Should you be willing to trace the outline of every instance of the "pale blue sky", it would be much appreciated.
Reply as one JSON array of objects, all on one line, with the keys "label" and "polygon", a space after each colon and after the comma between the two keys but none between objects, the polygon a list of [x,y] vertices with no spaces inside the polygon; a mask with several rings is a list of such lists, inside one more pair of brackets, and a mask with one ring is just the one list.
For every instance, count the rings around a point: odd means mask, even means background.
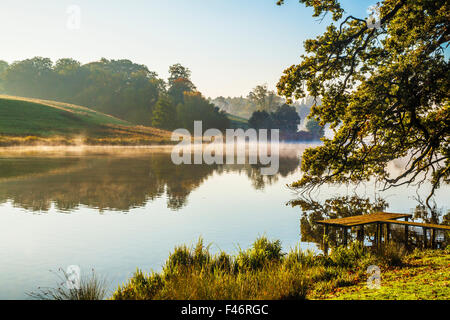
[{"label": "pale blue sky", "polygon": [[[323,32],[328,21],[320,22],[312,16],[312,10],[305,7],[296,0],[287,0],[284,6],[276,6],[276,0],[113,0],[75,0],[71,1],[61,0],[2,0],[0,6],[0,30],[1,42],[0,59],[10,62],[36,56],[50,57],[53,61],[63,57],[70,57],[85,63],[104,57],[110,59],[124,58],[146,65],[165,79],[169,65],[179,62],[191,69],[193,81],[205,96],[244,96],[257,84],[267,83],[273,89],[284,69],[299,61],[299,56],[303,51],[302,42]],[[377,2],[373,0],[343,0],[343,6],[348,12],[359,17],[366,17],[366,8]],[[70,5],[78,5],[81,10],[80,30],[71,30],[66,27],[69,15],[65,12]]]}]

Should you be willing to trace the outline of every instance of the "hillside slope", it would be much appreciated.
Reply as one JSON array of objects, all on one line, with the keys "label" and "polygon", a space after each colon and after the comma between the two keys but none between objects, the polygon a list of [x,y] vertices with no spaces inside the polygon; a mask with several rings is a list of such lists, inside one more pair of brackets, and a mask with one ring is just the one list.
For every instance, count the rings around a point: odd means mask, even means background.
[{"label": "hillside slope", "polygon": [[122,144],[126,145],[147,144],[157,144],[170,142],[170,132],[149,127],[137,126],[125,121],[106,114],[101,113],[85,107],[52,101],[0,95],[0,145],[35,144],[78,144],[82,143],[89,144]]},{"label": "hillside slope", "polygon": [[238,128],[246,130],[250,128],[249,124],[248,123],[248,119],[246,119],[242,117],[227,113],[227,116],[230,121],[231,128],[235,129],[239,129]]}]

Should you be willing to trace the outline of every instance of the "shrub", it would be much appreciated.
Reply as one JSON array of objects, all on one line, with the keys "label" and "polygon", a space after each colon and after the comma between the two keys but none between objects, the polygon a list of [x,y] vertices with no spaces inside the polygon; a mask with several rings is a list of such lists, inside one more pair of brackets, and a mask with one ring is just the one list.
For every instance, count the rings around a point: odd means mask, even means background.
[{"label": "shrub", "polygon": [[174,252],[170,254],[168,259],[163,267],[163,274],[173,274],[178,272],[182,269],[185,269],[193,264],[193,258],[190,249],[184,245],[182,246],[175,247]]},{"label": "shrub", "polygon": [[288,253],[285,258],[284,263],[287,266],[292,266],[296,264],[299,264],[305,267],[310,266],[319,265],[323,265],[324,261],[321,257],[323,256],[321,256],[315,255],[314,251],[310,250],[303,251],[297,246]]},{"label": "shrub", "polygon": [[132,278],[128,280],[127,284],[124,285],[123,288],[119,286],[115,293],[113,295],[113,299],[118,300],[146,300],[153,299],[158,292],[163,288],[164,284],[162,277],[158,274],[153,272],[149,275],[147,275],[138,269],[134,274]]},{"label": "shrub", "polygon": [[232,259],[229,255],[224,252],[219,253],[221,254],[215,256],[212,260],[212,269],[215,270],[220,270],[226,272],[230,272],[232,269],[232,263],[233,263]]},{"label": "shrub", "polygon": [[333,250],[330,255],[331,263],[336,266],[343,267],[352,267],[358,265],[360,259],[367,255],[367,251],[361,243],[357,242],[352,242],[349,248],[343,247],[338,247]]},{"label": "shrub", "polygon": [[203,243],[203,239],[200,237],[195,247],[179,246],[175,248],[174,252],[170,254],[163,268],[163,273],[168,275],[176,273],[185,271],[191,267],[198,269],[201,269],[206,267],[210,264],[211,258],[209,251],[209,246],[205,247]]},{"label": "shrub", "polygon": [[252,248],[245,251],[241,250],[240,251],[236,259],[236,265],[237,271],[246,270],[258,270],[260,269],[269,263],[275,263],[280,262],[284,254],[282,253],[281,242],[278,240],[271,242],[264,236],[259,238],[253,243]]}]

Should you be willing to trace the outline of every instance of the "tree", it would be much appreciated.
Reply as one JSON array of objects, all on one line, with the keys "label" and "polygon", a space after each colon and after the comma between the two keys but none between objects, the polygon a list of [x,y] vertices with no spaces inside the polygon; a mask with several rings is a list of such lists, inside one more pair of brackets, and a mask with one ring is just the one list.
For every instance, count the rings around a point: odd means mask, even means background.
[{"label": "tree", "polygon": [[146,66],[134,63],[128,60],[111,60],[103,59],[83,65],[74,59],[64,58],[57,61],[53,66],[51,59],[36,57],[31,59],[16,62],[9,66],[3,74],[5,91],[9,94],[27,97],[48,99],[88,106],[95,110],[110,114],[137,124],[150,125],[152,110],[158,99],[160,94],[165,93],[164,81],[158,78],[156,73],[148,70]]},{"label": "tree", "polygon": [[[442,184],[450,181],[450,148],[449,144],[450,126],[450,73],[448,60],[444,56],[444,51],[448,46],[450,30],[448,20],[450,8],[446,0],[385,0],[375,10],[379,16],[378,23],[367,23],[365,19],[352,16],[343,17],[344,11],[337,0],[299,0],[305,5],[313,8],[315,17],[331,14],[332,20],[325,33],[315,39],[307,40],[304,45],[306,53],[299,64],[287,68],[277,86],[278,93],[290,99],[304,97],[307,93],[322,100],[320,104],[312,107],[312,116],[323,126],[328,123],[334,132],[334,138],[324,138],[324,144],[306,151],[302,159],[303,178],[292,185],[307,191],[324,183],[338,183],[367,180],[373,176],[385,183],[385,188],[418,182],[431,181],[432,189],[426,200],[427,206],[435,191]],[[387,163],[395,159],[408,156],[409,160],[402,173],[392,177],[386,170]]]},{"label": "tree", "polygon": [[187,128],[192,134],[194,127],[194,121],[202,121],[203,129],[216,128],[222,131],[230,127],[230,122],[225,113],[220,111],[219,108],[213,105],[198,92],[184,92],[184,103],[177,104],[177,122],[181,128]]},{"label": "tree", "polygon": [[300,123],[300,118],[295,108],[286,104],[284,104],[277,108],[276,112],[272,113],[273,123],[274,121],[274,127],[286,132],[294,133],[298,131],[298,127]]},{"label": "tree", "polygon": [[151,122],[152,126],[159,128],[168,130],[172,130],[176,128],[177,124],[176,106],[171,99],[167,96],[161,96],[153,109]]},{"label": "tree", "polygon": [[295,108],[291,106],[285,104],[278,107],[275,112],[269,113],[265,111],[255,111],[252,115],[248,122],[251,127],[257,129],[278,129],[284,133],[296,133],[298,130],[298,126],[300,123],[300,118]]},{"label": "tree", "polygon": [[53,94],[49,93],[48,88],[54,88],[56,84],[56,79],[52,70],[53,65],[51,59],[40,57],[34,57],[34,58],[12,63],[5,71],[3,75],[4,82],[4,88],[7,93],[14,95],[20,95],[24,92],[27,92],[27,96],[37,98],[45,98],[50,99],[55,98]]},{"label": "tree", "polygon": [[272,91],[269,91],[267,85],[257,85],[248,95],[248,99],[257,106],[259,111],[266,111],[268,112],[275,111],[276,108],[283,103],[283,99],[276,95],[276,93]]},{"label": "tree", "polygon": [[4,90],[3,85],[3,78],[2,76],[5,71],[8,67],[8,63],[2,60],[0,60],[0,92],[1,94]]},{"label": "tree", "polygon": [[312,134],[313,139],[317,140],[323,137],[324,135],[324,129],[317,121],[313,119],[309,119],[306,124],[305,126],[308,131]]},{"label": "tree", "polygon": [[264,111],[258,111],[258,110],[254,112],[253,113],[248,122],[251,128],[260,129],[270,129],[272,126],[272,120],[269,113],[263,110]]},{"label": "tree", "polygon": [[196,87],[192,82],[190,78],[191,74],[190,70],[180,64],[175,64],[169,67],[169,73],[170,75],[168,81],[169,87],[168,92],[176,104],[183,103],[184,95],[185,92],[192,92],[196,91]]}]

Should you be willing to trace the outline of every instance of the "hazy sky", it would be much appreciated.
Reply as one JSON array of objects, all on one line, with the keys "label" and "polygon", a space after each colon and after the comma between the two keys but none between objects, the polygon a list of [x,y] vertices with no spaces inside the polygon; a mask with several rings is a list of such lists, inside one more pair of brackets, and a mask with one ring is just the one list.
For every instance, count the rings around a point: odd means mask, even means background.
[{"label": "hazy sky", "polygon": [[[273,89],[284,69],[299,61],[299,56],[303,51],[302,42],[323,32],[327,24],[327,19],[320,23],[317,18],[312,18],[312,10],[305,7],[296,0],[287,0],[285,6],[276,6],[276,0],[107,0],[79,0],[75,1],[53,0],[28,1],[14,0],[0,0],[0,32],[1,40],[0,59],[10,62],[38,56],[48,57],[54,60],[64,57],[70,57],[85,63],[103,58],[116,59],[125,58],[147,66],[166,80],[169,65],[179,62],[192,70],[192,78],[198,89],[206,96],[244,96],[257,84],[267,83]],[[366,9],[377,1],[344,0],[342,5],[350,13],[359,17],[367,16]],[[67,27],[70,16],[67,11],[73,4],[81,9],[79,30]]]}]

